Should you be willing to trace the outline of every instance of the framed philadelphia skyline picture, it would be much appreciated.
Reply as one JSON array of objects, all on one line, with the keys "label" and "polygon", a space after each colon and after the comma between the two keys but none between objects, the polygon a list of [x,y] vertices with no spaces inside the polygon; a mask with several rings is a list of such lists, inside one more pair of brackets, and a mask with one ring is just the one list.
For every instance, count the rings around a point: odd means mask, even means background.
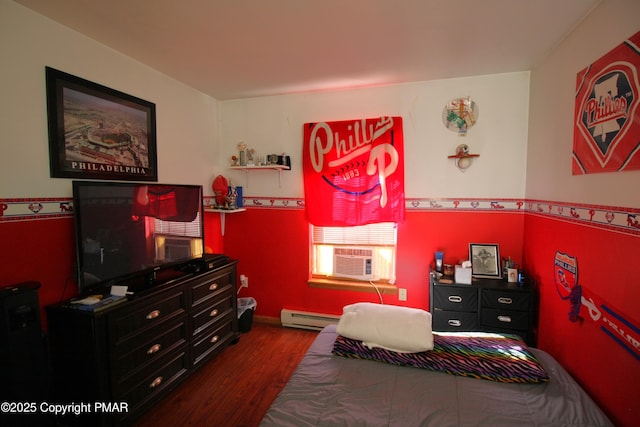
[{"label": "framed philadelphia skyline picture", "polygon": [[158,181],[157,162],[155,104],[46,66],[46,84],[49,139],[50,169],[50,177],[85,179],[141,181]]}]

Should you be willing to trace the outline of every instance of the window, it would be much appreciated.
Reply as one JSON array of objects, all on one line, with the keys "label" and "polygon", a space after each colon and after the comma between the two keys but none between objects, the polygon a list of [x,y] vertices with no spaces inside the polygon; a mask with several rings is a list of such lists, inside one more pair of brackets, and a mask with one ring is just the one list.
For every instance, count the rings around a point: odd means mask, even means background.
[{"label": "window", "polygon": [[199,212],[195,219],[192,222],[163,220],[156,218],[146,218],[154,223],[152,227],[149,223],[149,229],[154,231],[156,258],[156,262],[163,261],[171,261],[201,256],[204,252],[202,237],[202,225]]},{"label": "window", "polygon": [[190,222],[180,221],[173,221],[154,218],[154,230],[156,234],[160,234],[176,236],[199,237],[202,235],[202,226],[199,212],[194,220]]},{"label": "window", "polygon": [[[348,227],[323,227],[311,225],[311,272],[312,278],[326,278],[340,280],[347,278],[353,280],[371,281],[381,283],[395,283],[396,247],[397,225],[393,223],[387,222]],[[347,264],[339,264],[347,260]],[[333,270],[337,265],[338,271]],[[352,259],[350,263],[346,258]]]}]

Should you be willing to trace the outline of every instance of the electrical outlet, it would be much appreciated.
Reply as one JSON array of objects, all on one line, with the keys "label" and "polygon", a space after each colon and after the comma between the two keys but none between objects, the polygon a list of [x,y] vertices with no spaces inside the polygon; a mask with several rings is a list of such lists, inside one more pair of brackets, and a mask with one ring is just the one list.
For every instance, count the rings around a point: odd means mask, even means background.
[{"label": "electrical outlet", "polygon": [[248,287],[248,277],[245,275],[241,275],[240,278],[241,287],[249,288]]},{"label": "electrical outlet", "polygon": [[405,288],[399,288],[398,291],[399,291],[399,295],[398,297],[400,301],[406,301],[407,299],[407,289]]}]

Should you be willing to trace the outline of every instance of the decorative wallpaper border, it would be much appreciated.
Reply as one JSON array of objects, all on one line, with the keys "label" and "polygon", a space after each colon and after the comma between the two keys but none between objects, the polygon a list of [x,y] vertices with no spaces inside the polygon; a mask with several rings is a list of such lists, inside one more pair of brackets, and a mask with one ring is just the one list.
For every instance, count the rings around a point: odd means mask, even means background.
[{"label": "decorative wallpaper border", "polygon": [[72,198],[16,198],[14,199],[0,199],[0,222],[30,221],[35,220],[60,218],[61,217],[72,217],[73,213]]},{"label": "decorative wallpaper border", "polygon": [[[640,236],[640,208],[631,208],[537,200],[515,199],[451,198],[406,198],[406,210],[411,211],[428,211],[505,212],[521,212],[626,234]],[[17,198],[15,199],[0,199],[0,222],[10,222],[52,219],[73,216],[72,198]],[[248,196],[243,198],[243,208],[289,209],[304,209],[304,198],[254,197]],[[205,206],[213,205],[213,197],[204,197]]]},{"label": "decorative wallpaper border", "polygon": [[640,236],[640,209],[636,208],[617,207],[597,205],[581,204],[574,204],[550,201],[532,200],[527,200],[525,205],[527,213],[538,215],[598,228]]},{"label": "decorative wallpaper border", "polygon": [[[443,198],[439,199],[429,198],[414,198],[405,200],[406,209],[411,210],[473,210],[477,211],[488,210],[493,211],[497,210],[508,211],[522,211],[525,202],[521,199],[485,199]],[[243,198],[243,207],[248,208],[254,207],[261,208],[270,208],[289,209],[293,208],[304,209],[304,199],[299,198],[252,197],[248,196]]]},{"label": "decorative wallpaper border", "polygon": [[429,211],[495,211],[514,212],[522,211],[525,203],[523,199],[491,199],[469,198],[441,198],[437,199],[431,198],[417,198],[415,199],[406,199],[406,209],[410,210]]}]

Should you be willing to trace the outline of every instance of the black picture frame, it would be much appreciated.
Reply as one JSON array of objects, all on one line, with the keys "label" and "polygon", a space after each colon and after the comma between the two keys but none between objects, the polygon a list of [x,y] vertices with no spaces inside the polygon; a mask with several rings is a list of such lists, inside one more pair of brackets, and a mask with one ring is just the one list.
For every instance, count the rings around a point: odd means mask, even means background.
[{"label": "black picture frame", "polygon": [[502,278],[501,273],[501,261],[499,248],[499,244],[491,244],[469,243],[469,258],[472,264],[472,276],[475,278],[488,278],[497,279]]},{"label": "black picture frame", "polygon": [[46,82],[50,167],[50,176],[56,178],[139,181],[158,181],[157,160],[156,119],[155,104],[110,88],[46,66]]}]

